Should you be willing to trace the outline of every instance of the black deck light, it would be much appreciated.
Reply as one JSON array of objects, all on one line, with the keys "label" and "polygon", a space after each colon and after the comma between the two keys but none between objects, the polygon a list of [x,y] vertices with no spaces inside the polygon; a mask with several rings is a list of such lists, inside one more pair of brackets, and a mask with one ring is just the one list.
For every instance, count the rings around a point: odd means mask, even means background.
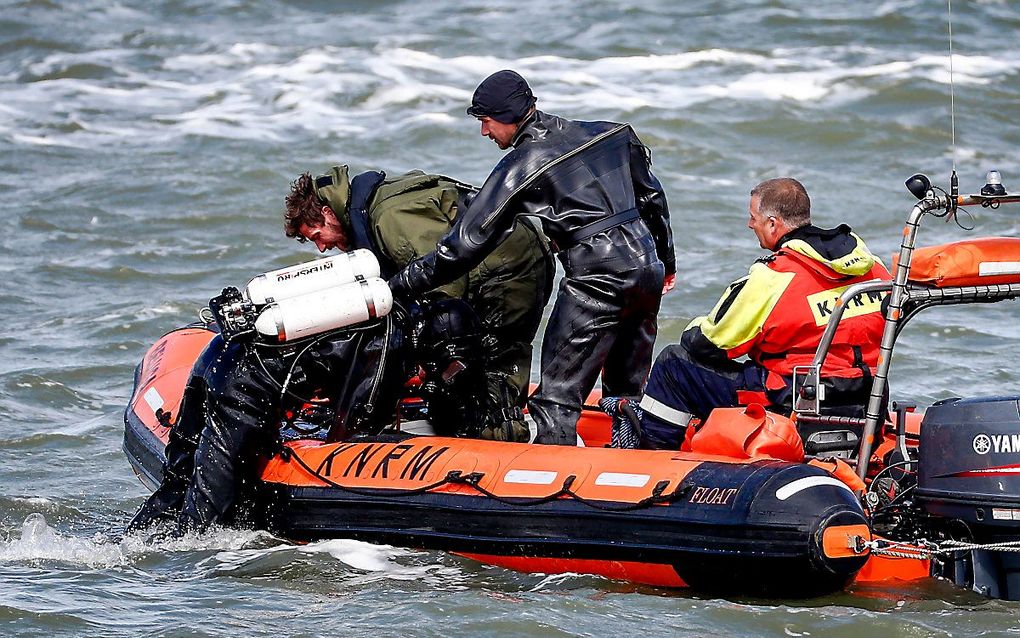
[{"label": "black deck light", "polygon": [[914,174],[904,182],[907,188],[918,200],[924,199],[927,193],[931,190],[932,186],[929,178],[923,174]]}]

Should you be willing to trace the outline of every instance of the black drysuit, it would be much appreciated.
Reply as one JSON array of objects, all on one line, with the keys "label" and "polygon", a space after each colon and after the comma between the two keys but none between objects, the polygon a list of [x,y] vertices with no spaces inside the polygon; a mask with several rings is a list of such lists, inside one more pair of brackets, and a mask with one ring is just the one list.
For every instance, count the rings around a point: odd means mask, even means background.
[{"label": "black drysuit", "polygon": [[539,218],[566,271],[543,340],[540,385],[527,404],[538,428],[537,443],[576,444],[576,424],[583,401],[601,373],[606,394],[627,395],[641,392],[650,364],[664,276],[675,273],[675,260],[667,204],[661,185],[651,172],[649,154],[628,124],[571,121],[537,111],[519,129],[512,142],[514,149],[498,163],[477,195],[432,252],[412,262],[389,281],[395,295],[412,296],[451,281],[475,265],[512,231],[519,214]]},{"label": "black drysuit", "polygon": [[[352,432],[377,430],[390,423],[408,370],[402,323],[390,316],[375,326],[314,337],[287,347],[261,345],[243,341],[225,342],[219,334],[213,338],[195,363],[166,450],[163,481],[130,522],[128,530],[146,529],[157,523],[171,524],[171,532],[202,531],[210,525],[234,522],[238,502],[255,478],[257,461],[277,449],[279,429],[285,410],[301,409],[306,397],[326,398],[336,418],[329,438],[340,439]],[[289,376],[286,394],[281,386]]]}]

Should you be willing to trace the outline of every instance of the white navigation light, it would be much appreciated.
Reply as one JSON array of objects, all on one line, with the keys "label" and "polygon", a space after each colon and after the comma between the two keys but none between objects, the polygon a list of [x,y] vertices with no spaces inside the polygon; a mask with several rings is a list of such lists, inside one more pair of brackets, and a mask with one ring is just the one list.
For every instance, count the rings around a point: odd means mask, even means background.
[{"label": "white navigation light", "polygon": [[1005,195],[1006,191],[1002,183],[1001,173],[995,169],[990,169],[986,175],[986,183],[981,190],[981,194],[987,196]]}]

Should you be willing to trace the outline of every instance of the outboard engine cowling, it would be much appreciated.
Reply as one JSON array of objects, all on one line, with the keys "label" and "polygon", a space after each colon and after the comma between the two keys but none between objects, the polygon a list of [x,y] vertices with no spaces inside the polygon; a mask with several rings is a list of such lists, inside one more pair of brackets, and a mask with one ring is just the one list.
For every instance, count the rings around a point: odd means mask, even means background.
[{"label": "outboard engine cowling", "polygon": [[[961,532],[978,544],[1020,540],[1020,396],[963,399],[949,399],[935,404],[926,411],[920,431],[918,478],[915,499],[922,509],[937,519],[945,519],[952,536],[958,539]],[[975,550],[961,553],[945,563],[942,575],[987,596],[1020,601],[1020,554],[1000,551]]]}]

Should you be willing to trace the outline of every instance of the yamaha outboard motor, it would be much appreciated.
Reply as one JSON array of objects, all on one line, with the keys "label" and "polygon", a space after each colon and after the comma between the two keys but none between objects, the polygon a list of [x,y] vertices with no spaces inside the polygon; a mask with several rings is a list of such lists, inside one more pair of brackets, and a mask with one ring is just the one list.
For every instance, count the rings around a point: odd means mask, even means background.
[{"label": "yamaha outboard motor", "polygon": [[[1020,536],[1020,396],[963,399],[955,398],[936,403],[926,411],[920,432],[918,479],[914,500],[932,517],[931,524],[949,538],[983,544],[1015,540]],[[941,564],[940,575],[986,596],[1020,601],[1020,553],[982,549],[962,550]]]}]

